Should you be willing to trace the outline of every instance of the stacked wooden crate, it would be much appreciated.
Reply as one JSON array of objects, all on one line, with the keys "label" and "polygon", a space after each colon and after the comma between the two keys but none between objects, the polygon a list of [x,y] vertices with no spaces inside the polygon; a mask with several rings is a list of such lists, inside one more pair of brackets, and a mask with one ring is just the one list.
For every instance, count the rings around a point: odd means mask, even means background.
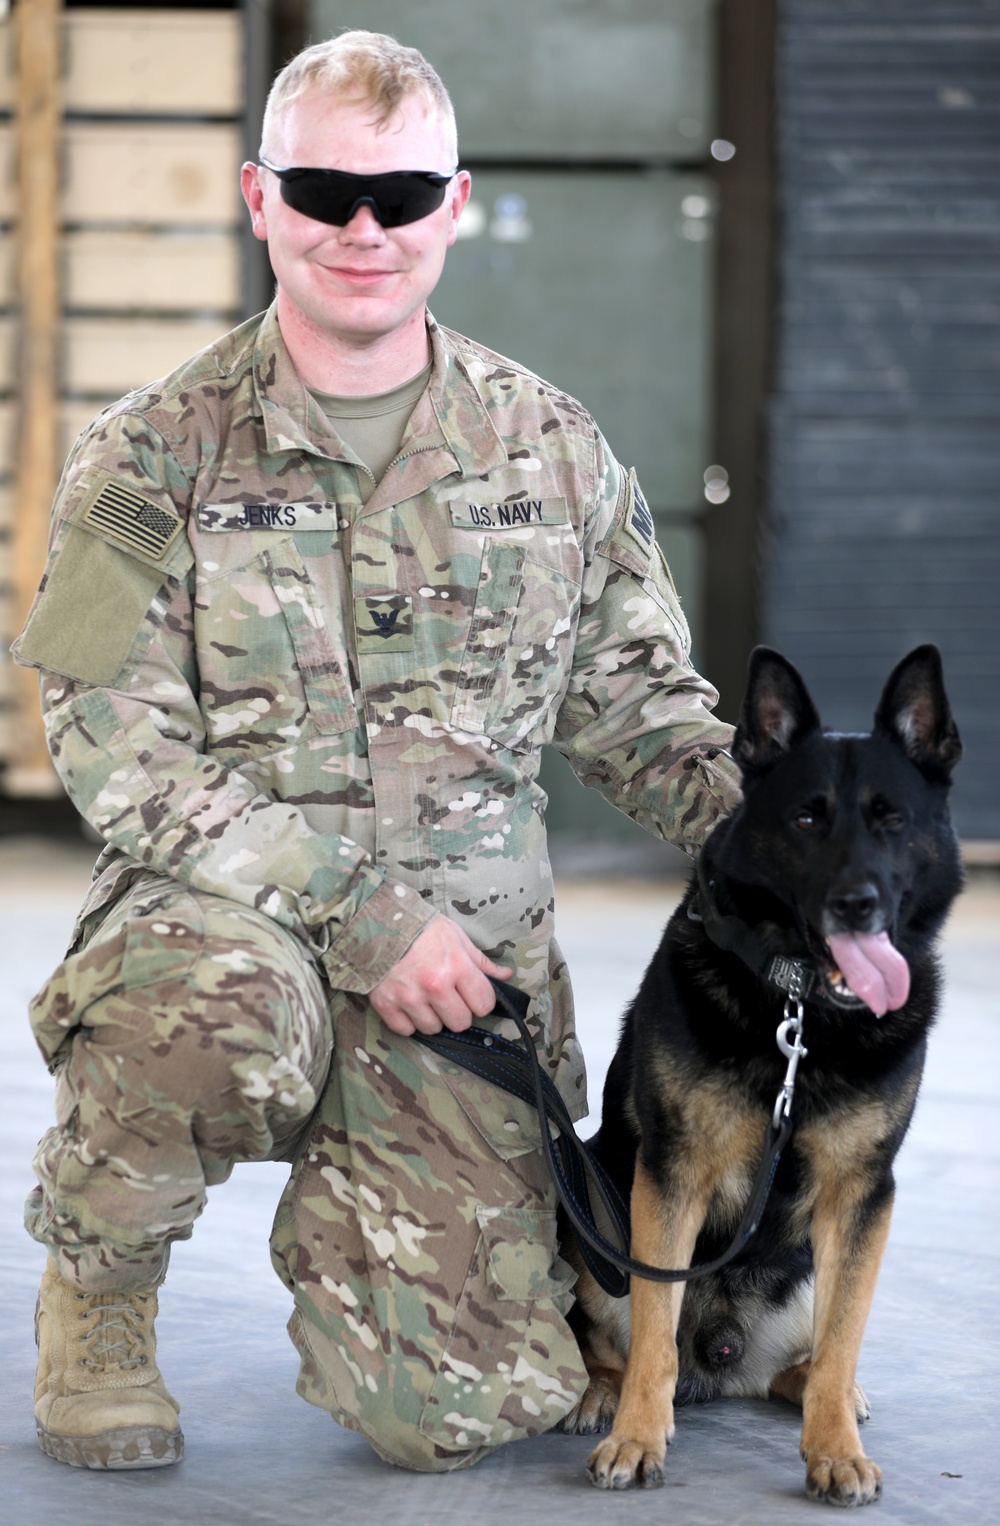
[{"label": "stacked wooden crate", "polygon": [[[142,9],[65,9],[58,21],[62,32],[61,117],[59,136],[59,335],[55,397],[59,462],[87,422],[108,402],[167,371],[225,331],[239,317],[241,211],[238,188],[243,90],[240,10]],[[6,648],[30,590],[17,586],[27,575],[21,558],[14,572],[9,551],[18,503],[16,441],[22,421],[18,384],[20,298],[16,252],[19,216],[14,127],[18,91],[12,25],[0,21],[0,559],[0,631]],[[38,723],[23,699],[16,705],[9,658],[0,656],[0,763],[7,763],[7,792],[31,793],[37,782],[37,767],[18,783],[18,762],[26,755],[25,737]]]}]

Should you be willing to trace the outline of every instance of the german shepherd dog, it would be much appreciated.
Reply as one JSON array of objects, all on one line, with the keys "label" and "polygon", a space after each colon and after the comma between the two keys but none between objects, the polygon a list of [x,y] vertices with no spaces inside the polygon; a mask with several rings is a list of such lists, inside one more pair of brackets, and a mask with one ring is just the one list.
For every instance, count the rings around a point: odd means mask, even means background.
[{"label": "german shepherd dog", "polygon": [[803,1407],[802,1449],[809,1495],[846,1506],[868,1503],[881,1494],[881,1471],[864,1453],[857,1424],[869,1411],[854,1376],[888,1231],[894,1190],[892,1165],[912,1116],[941,985],[933,945],[963,878],[947,807],[947,786],[962,748],[944,690],[938,649],[922,645],[898,664],[884,687],[871,734],[827,734],[798,671],[775,650],[756,648],[732,751],[743,775],[743,803],[715,829],[628,1012],[605,1086],[601,1127],[590,1146],[631,1205],[632,1256],[660,1267],[685,1268],[718,1258],[734,1238],[787,1068],[774,1038],[790,997],[774,980],[793,966],[805,985],[802,1038],[807,1050],[795,1082],[791,1140],[784,1148],[757,1231],[726,1267],[702,1280],[664,1284],[632,1276],[630,1297],[614,1300],[602,1291],[571,1246],[580,1281],[573,1319],[592,1381],[564,1428],[586,1433],[613,1428],[591,1454],[587,1468],[596,1486],[613,1489],[661,1484],[666,1446],[674,1435],[674,1405],[724,1396],[783,1398]]}]

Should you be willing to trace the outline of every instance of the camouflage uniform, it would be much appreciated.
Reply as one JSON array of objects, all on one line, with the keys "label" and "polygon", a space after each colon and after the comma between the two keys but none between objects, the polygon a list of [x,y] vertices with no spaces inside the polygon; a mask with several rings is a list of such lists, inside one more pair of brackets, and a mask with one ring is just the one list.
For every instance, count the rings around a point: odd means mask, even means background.
[{"label": "camouflage uniform", "polygon": [[430,323],[434,370],[395,460],[365,501],[362,465],[344,447],[292,368],[273,311],[240,327],[171,375],[105,410],[75,448],[60,484],[46,578],[15,655],[40,669],[50,748],[71,798],[108,841],[72,952],[33,1005],[40,1045],[61,1068],[59,1125],[42,1141],[28,1223],[89,1286],[147,1282],[235,1160],[298,1154],[274,1227],[273,1260],[297,1299],[290,1330],[303,1358],[299,1389],[394,1460],[425,1468],[459,1467],[502,1441],[549,1428],[576,1401],[584,1372],[563,1319],[573,1280],[556,1252],[553,1207],[530,1110],[387,1031],[364,998],[437,912],[447,913],[529,993],[536,1040],[575,1117],[587,1111],[569,984],[556,943],[538,767],[541,743],[555,742],[582,778],[649,829],[695,849],[736,795],[726,727],[710,716],[716,694],[689,666],[687,629],[634,474],[624,474],[581,406],[512,363]]}]

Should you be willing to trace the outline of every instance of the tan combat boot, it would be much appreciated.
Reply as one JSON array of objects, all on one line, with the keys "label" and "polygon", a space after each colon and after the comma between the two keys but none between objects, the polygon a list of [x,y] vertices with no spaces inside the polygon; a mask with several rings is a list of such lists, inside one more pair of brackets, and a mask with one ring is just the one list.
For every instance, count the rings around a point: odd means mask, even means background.
[{"label": "tan combat boot", "polygon": [[184,1439],[177,1419],[179,1407],[167,1391],[156,1366],[153,1322],[157,1311],[157,1291],[88,1294],[63,1279],[49,1259],[42,1280],[36,1313],[36,1334],[39,1356],[34,1405],[40,1448],[50,1456],[73,1466],[104,1470],[158,1467],[181,1460]]}]

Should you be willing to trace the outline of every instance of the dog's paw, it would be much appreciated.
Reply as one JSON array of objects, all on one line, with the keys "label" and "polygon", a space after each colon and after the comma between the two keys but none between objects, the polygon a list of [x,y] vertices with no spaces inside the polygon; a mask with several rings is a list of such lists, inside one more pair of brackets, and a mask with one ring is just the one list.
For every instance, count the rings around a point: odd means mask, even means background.
[{"label": "dog's paw", "polygon": [[567,1433],[596,1434],[606,1431],[612,1425],[617,1411],[620,1394],[620,1373],[615,1381],[609,1376],[593,1376],[584,1395],[578,1404],[560,1423],[560,1429]]},{"label": "dog's paw", "polygon": [[665,1453],[665,1445],[624,1439],[613,1435],[600,1443],[588,1460],[587,1469],[591,1480],[599,1489],[622,1490],[636,1487],[653,1488],[661,1486],[664,1482],[663,1462]]},{"label": "dog's paw", "polygon": [[859,1384],[855,1383],[854,1388],[854,1398],[855,1410],[858,1422],[861,1423],[870,1418],[871,1412],[869,1402],[864,1391]]},{"label": "dog's paw", "polygon": [[860,1454],[852,1457],[834,1458],[818,1456],[807,1461],[806,1493],[811,1497],[844,1507],[853,1507],[870,1503],[878,1499],[882,1491],[882,1475],[880,1470],[866,1455]]}]

